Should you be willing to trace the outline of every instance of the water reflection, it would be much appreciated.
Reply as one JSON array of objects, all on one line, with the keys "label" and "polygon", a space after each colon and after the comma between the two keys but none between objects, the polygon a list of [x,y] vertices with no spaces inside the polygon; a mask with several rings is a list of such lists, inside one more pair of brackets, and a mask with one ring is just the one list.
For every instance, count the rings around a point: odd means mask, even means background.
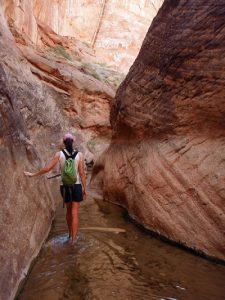
[{"label": "water reflection", "polygon": [[[73,246],[69,245],[63,211],[60,205],[48,240],[31,272],[22,292],[18,298],[20,300],[62,300],[66,299],[73,300],[109,300],[113,299],[142,300],[195,300],[199,299],[210,300],[224,300],[225,290],[224,280],[225,276],[225,267],[213,263],[164,243],[151,237],[123,218],[123,212],[120,208],[102,201],[97,203],[90,199],[83,203],[80,209],[80,227],[85,229],[80,229],[77,244]],[[116,228],[121,230],[112,230]]]}]

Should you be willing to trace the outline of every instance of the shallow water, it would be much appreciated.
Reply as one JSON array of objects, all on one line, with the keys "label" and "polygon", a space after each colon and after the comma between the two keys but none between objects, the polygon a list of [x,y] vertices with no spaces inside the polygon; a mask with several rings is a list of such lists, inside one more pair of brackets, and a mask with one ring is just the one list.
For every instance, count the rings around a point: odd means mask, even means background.
[{"label": "shallow water", "polygon": [[[22,290],[17,300],[109,300],[113,299],[134,300],[155,300],[174,300],[225,300],[225,266],[216,264],[178,248],[172,246],[152,237],[127,220],[122,209],[106,202],[89,199],[82,203],[80,207],[80,228],[76,246],[69,246],[67,238],[67,231],[62,204],[58,207],[55,220],[50,235],[32,269]],[[125,232],[118,232],[112,228],[124,228]],[[85,230],[84,227],[93,227]]]}]

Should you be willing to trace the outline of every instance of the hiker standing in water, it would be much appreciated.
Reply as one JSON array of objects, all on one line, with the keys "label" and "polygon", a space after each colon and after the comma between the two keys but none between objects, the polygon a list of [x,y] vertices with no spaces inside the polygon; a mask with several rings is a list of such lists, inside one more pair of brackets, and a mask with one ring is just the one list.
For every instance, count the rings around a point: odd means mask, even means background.
[{"label": "hiker standing in water", "polygon": [[84,164],[83,153],[73,150],[73,137],[70,133],[64,134],[63,141],[65,148],[61,152],[57,152],[53,160],[45,167],[36,173],[24,172],[25,175],[31,177],[42,175],[49,172],[51,170],[59,163],[60,163],[62,182],[60,186],[60,191],[67,208],[66,217],[67,222],[69,231],[69,237],[72,244],[76,243],[75,242],[78,229],[78,214],[79,202],[81,202],[86,195],[86,182],[84,170]]}]

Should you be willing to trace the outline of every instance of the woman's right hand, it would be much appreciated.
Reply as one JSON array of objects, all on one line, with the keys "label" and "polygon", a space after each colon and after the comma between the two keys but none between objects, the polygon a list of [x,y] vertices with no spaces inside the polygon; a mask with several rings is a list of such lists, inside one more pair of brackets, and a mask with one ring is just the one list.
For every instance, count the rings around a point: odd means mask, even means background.
[{"label": "woman's right hand", "polygon": [[29,173],[31,172],[24,171],[24,175],[29,177],[33,177],[34,175],[34,173]]}]

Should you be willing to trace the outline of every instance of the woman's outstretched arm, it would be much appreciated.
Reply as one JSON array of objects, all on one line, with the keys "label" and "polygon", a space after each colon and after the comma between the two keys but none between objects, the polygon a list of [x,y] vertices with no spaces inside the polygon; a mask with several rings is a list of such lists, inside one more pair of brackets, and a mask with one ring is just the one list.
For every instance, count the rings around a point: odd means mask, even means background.
[{"label": "woman's outstretched arm", "polygon": [[29,177],[39,176],[44,174],[47,173],[54,168],[59,161],[60,157],[60,153],[58,151],[55,156],[53,160],[46,166],[37,172],[36,173],[32,173],[25,171],[24,172],[25,175]]}]

